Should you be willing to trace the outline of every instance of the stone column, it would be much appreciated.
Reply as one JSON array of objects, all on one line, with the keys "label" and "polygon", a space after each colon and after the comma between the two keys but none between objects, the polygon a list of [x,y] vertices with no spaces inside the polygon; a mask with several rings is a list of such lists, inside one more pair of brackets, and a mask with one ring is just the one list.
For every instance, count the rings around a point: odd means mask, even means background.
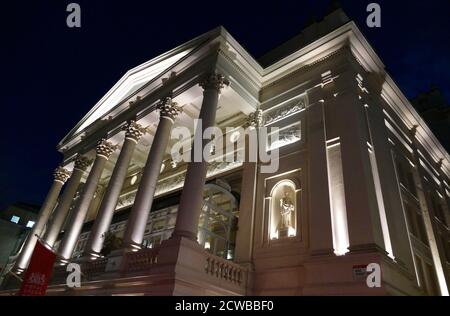
[{"label": "stone column", "polygon": [[367,143],[370,137],[365,116],[363,102],[359,99],[360,89],[356,83],[357,76],[352,70],[341,74],[333,83],[338,94],[327,103],[326,116],[332,118],[330,125],[340,139],[340,156],[342,164],[342,172],[348,228],[349,248],[350,252],[364,252],[377,251],[384,248],[384,243],[377,202],[375,188]]},{"label": "stone column", "polygon": [[128,168],[134,152],[136,145],[140,139],[146,132],[145,128],[133,121],[131,121],[126,127],[125,140],[107,188],[103,198],[96,218],[84,251],[85,255],[90,257],[93,259],[100,256],[104,241],[105,236],[109,229],[125,179],[127,175]]},{"label": "stone column", "polygon": [[389,131],[385,123],[385,117],[383,110],[385,103],[381,97],[384,78],[376,74],[372,73],[367,75],[368,87],[371,95],[363,95],[363,100],[367,102],[368,107],[367,109],[371,138],[377,166],[386,215],[387,223],[392,250],[396,263],[414,273],[414,263],[410,239],[403,207],[403,203],[399,185],[398,185],[392,151],[392,147],[389,141]]},{"label": "stone column", "polygon": [[62,262],[70,260],[85,219],[90,206],[103,170],[106,163],[110,156],[117,148],[117,146],[103,139],[98,143],[96,150],[97,154],[92,168],[87,179],[83,190],[71,217],[70,222],[64,236],[58,251],[58,253]]},{"label": "stone column", "polygon": [[171,131],[175,118],[181,110],[172,100],[169,96],[156,106],[160,112],[160,121],[155,134],[139,186],[135,200],[127,223],[127,227],[124,235],[123,246],[124,250],[136,250],[140,249],[144,235],[149,213],[151,209],[155,193],[157,180],[161,170],[161,166],[170,136]]},{"label": "stone column", "polygon": [[[255,213],[255,201],[257,197],[258,163],[250,159],[251,155],[258,157],[258,153],[251,153],[249,150],[249,142],[251,138],[246,133],[245,152],[242,174],[241,197],[239,208],[238,230],[236,234],[236,241],[234,261],[241,264],[251,264],[253,251],[254,219]],[[256,130],[255,131],[258,139],[258,129],[263,126],[263,119],[262,110],[257,110],[249,116],[249,125]]]},{"label": "stone column", "polygon": [[19,273],[25,270],[27,267],[33,252],[34,248],[39,236],[40,237],[55,206],[62,187],[69,177],[71,173],[62,167],[58,167],[54,172],[54,181],[39,212],[37,220],[32,228],[17,260],[15,268]]},{"label": "stone column", "polygon": [[64,191],[58,202],[58,204],[53,214],[54,214],[47,228],[43,238],[43,241],[50,246],[53,247],[56,241],[68,214],[71,204],[78,188],[82,177],[84,173],[89,166],[93,161],[83,156],[78,156],[75,161],[74,169],[70,178],[68,181]]},{"label": "stone column", "polygon": [[[181,197],[175,229],[173,235],[175,237],[185,237],[191,240],[197,241],[198,222],[203,201],[203,189],[206,178],[208,163],[202,155],[201,161],[195,162],[194,155],[195,150],[192,151],[192,161],[189,163],[184,184],[184,188]],[[199,118],[202,124],[197,127],[193,146],[192,147],[194,150],[196,141],[201,143],[202,153],[208,141],[203,139],[203,133],[206,128],[214,126],[220,90],[230,83],[221,74],[211,74],[199,84],[204,89],[202,106],[200,111]]]},{"label": "stone column", "polygon": [[[385,118],[383,111],[382,101],[381,97],[378,97],[369,103],[368,114],[374,151],[377,165],[382,167],[378,168],[380,184],[385,206],[387,222],[391,241],[393,255],[397,263],[407,269],[414,274],[414,267],[413,256],[407,227],[403,209],[403,205],[400,188],[397,182],[395,167],[393,159],[391,146],[388,139],[389,133],[385,123]],[[381,95],[381,87],[380,92],[376,95]]]},{"label": "stone column", "polygon": [[308,92],[309,105],[307,113],[309,138],[308,143],[309,183],[309,191],[311,196],[310,203],[311,210],[310,215],[310,248],[312,254],[317,255],[333,254],[333,233],[331,213],[328,173],[327,150],[326,142],[328,139],[325,117],[325,110],[327,103],[333,96],[330,91],[332,88],[330,84],[323,87],[318,87],[314,88]]}]

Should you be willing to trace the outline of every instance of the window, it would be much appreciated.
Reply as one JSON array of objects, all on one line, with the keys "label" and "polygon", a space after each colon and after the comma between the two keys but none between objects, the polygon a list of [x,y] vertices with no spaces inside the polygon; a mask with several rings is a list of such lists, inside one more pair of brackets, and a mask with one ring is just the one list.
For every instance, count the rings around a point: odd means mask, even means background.
[{"label": "window", "polygon": [[32,228],[34,226],[35,222],[33,221],[28,221],[26,227],[28,228]]},{"label": "window", "polygon": [[143,248],[154,248],[160,245],[163,239],[161,234],[152,236],[149,237],[144,239],[142,244]]},{"label": "window", "polygon": [[404,156],[397,156],[395,160],[398,177],[400,182],[404,187],[410,193],[414,196],[417,197],[417,193],[416,186],[414,178],[413,167],[412,167]]},{"label": "window", "polygon": [[435,217],[439,219],[443,224],[446,224],[445,215],[441,202],[441,199],[437,196],[430,192],[429,196],[430,198]]},{"label": "window", "polygon": [[450,241],[448,241],[442,234],[440,237],[444,251],[445,255],[446,261],[450,263]]},{"label": "window", "polygon": [[411,233],[426,245],[428,246],[428,240],[425,226],[421,212],[417,208],[413,206],[408,203],[405,203],[405,210],[407,218],[407,222]]},{"label": "window", "polygon": [[234,259],[234,250],[237,227],[237,223],[238,201],[230,191],[230,188],[216,182],[216,184],[212,183],[206,184],[204,190],[204,200],[202,208],[202,212],[199,219],[199,223],[198,240],[200,245],[204,247],[207,251],[217,256],[230,260]]},{"label": "window", "polygon": [[12,222],[18,224],[20,220],[20,217],[16,216],[12,216],[11,221]]}]

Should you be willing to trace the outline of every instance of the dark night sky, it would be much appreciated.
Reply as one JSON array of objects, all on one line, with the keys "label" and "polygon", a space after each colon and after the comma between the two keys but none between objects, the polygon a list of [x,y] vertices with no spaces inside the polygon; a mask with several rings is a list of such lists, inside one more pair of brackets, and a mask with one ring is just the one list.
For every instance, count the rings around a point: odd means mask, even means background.
[{"label": "dark night sky", "polygon": [[[73,1],[34,1],[13,1],[13,5],[2,2],[1,35],[2,40],[1,57],[1,102],[0,209],[17,201],[41,204],[52,181],[52,171],[62,159],[62,155],[56,151],[55,146],[127,70],[185,42],[219,25],[223,25],[253,56],[257,57],[300,32],[310,16],[322,17],[330,0],[287,1],[283,0],[271,1],[164,1],[127,1],[78,1],[82,10],[82,29],[69,29],[66,25],[66,5]],[[432,84],[438,85],[450,100],[450,0],[410,1],[376,1],[382,6],[382,28],[370,30],[365,24],[367,4],[373,1],[357,0],[342,0],[341,4],[349,16],[354,19],[382,59],[396,82],[409,98],[427,89]]]}]

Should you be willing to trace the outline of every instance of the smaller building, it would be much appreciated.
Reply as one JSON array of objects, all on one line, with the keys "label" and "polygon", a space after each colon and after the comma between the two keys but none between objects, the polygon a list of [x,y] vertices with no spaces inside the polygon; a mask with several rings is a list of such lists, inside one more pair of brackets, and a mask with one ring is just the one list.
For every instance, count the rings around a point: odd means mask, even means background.
[{"label": "smaller building", "polygon": [[[15,257],[19,252],[24,241],[34,225],[39,211],[39,206],[26,203],[15,203],[0,211],[0,275],[3,276],[5,270],[8,270],[9,264],[15,262]],[[0,285],[2,280],[0,277]]]}]

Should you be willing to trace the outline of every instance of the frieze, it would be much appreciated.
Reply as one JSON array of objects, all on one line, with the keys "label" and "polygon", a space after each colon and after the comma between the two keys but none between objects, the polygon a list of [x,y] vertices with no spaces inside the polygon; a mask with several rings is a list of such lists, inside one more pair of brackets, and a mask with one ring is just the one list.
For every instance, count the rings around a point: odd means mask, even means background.
[{"label": "frieze", "polygon": [[304,96],[300,98],[299,98],[287,103],[287,104],[278,109],[272,110],[265,114],[265,125],[269,125],[274,122],[282,119],[288,116],[299,112],[305,108],[306,106],[306,100]]}]

